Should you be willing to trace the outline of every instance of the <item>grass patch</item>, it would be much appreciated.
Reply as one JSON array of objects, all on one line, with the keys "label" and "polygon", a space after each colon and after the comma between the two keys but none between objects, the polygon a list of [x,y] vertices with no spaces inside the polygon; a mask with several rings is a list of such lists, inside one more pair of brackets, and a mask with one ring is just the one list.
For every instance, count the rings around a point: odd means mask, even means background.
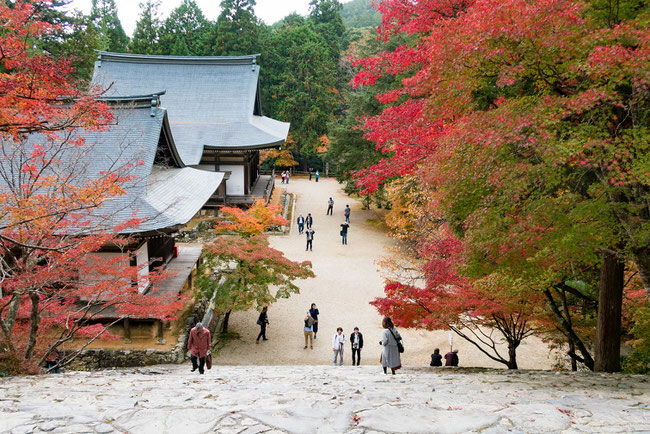
[{"label": "grass patch", "polygon": [[374,228],[383,232],[389,232],[390,229],[383,218],[368,218],[370,219],[366,219],[366,223],[370,226]]},{"label": "grass patch", "polygon": [[236,341],[241,339],[240,333],[233,331],[229,331],[225,333],[219,333],[218,336],[219,338],[214,346],[212,350],[214,354],[217,354],[231,342]]}]

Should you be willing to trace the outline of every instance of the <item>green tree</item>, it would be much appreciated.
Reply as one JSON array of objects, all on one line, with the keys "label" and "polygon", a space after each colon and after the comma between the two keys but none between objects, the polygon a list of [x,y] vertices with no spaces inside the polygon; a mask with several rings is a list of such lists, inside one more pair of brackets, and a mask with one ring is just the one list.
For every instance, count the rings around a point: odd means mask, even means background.
[{"label": "green tree", "polygon": [[214,26],[205,18],[201,10],[194,0],[183,0],[183,3],[176,8],[165,21],[159,35],[161,48],[161,53],[167,55],[184,55],[201,56],[211,54],[210,45],[210,36]]},{"label": "green tree", "polygon": [[36,3],[34,9],[45,23],[51,24],[52,31],[39,36],[35,44],[36,48],[47,53],[55,59],[65,59],[72,60],[72,65],[75,69],[73,78],[81,80],[81,87],[90,80],[94,66],[96,55],[95,50],[99,48],[99,35],[89,16],[77,11],[68,13],[62,8],[69,3],[64,0],[55,0],[50,4]]},{"label": "green tree", "polygon": [[99,47],[103,50],[115,52],[126,52],[129,39],[124,30],[117,14],[117,8],[115,4],[115,0],[92,0],[92,7],[90,16],[99,34]]},{"label": "green tree", "polygon": [[140,10],[140,16],[138,21],[131,41],[129,45],[129,50],[134,53],[145,54],[161,54],[160,39],[160,34],[162,23],[159,13],[160,0],[148,0],[139,4]]},{"label": "green tree", "polygon": [[374,9],[370,0],[353,0],[342,4],[341,15],[344,24],[347,29],[353,28],[376,27],[381,23],[381,16],[380,12]]},{"label": "green tree", "polygon": [[227,332],[229,316],[233,310],[245,310],[254,307],[258,309],[271,304],[281,298],[287,298],[292,294],[299,293],[299,289],[293,281],[314,276],[310,261],[294,262],[284,257],[283,253],[270,247],[267,238],[263,233],[274,225],[281,225],[289,223],[279,215],[280,206],[266,206],[261,199],[247,210],[226,207],[222,208],[225,218],[217,227],[217,231],[236,234],[236,236],[227,235],[227,240],[220,238],[212,244],[204,246],[202,264],[195,284],[202,296],[215,299],[216,309],[225,314],[222,332]]},{"label": "green tree", "polygon": [[214,55],[244,55],[259,53],[260,46],[259,41],[260,23],[254,12],[255,0],[222,0],[221,5],[222,11],[217,20],[216,27],[216,34],[213,49]]},{"label": "green tree", "polygon": [[330,56],[328,46],[324,38],[314,29],[313,22],[294,20],[295,25],[288,24],[270,34],[265,44],[262,73],[265,108],[269,115],[283,121],[291,122],[291,132],[297,150],[306,155],[314,155],[320,143],[319,138],[327,133],[327,124],[332,118],[338,103],[338,91],[336,87],[335,74],[337,65]]},{"label": "green tree", "polygon": [[340,56],[341,46],[341,38],[346,29],[340,13],[342,6],[338,0],[310,0],[310,14],[309,19],[314,25],[315,31],[321,35],[325,40],[329,48],[329,53],[333,61],[337,64]]}]

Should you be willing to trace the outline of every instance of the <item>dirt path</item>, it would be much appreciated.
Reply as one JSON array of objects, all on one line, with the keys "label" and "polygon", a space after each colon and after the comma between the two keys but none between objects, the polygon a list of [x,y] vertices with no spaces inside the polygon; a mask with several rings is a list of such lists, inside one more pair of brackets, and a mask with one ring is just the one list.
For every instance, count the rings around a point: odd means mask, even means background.
[{"label": "dirt path", "polygon": [[[362,364],[377,364],[380,351],[378,343],[381,335],[381,317],[369,302],[383,295],[383,283],[376,261],[389,253],[390,239],[366,221],[378,218],[374,211],[362,210],[360,202],[348,197],[335,180],[321,178],[318,183],[302,178],[293,178],[288,185],[276,184],[297,196],[291,231],[289,235],[271,237],[271,245],[293,260],[311,260],[316,277],[298,282],[302,292],[286,300],[281,300],[269,308],[268,341],[256,344],[255,339],[259,330],[256,311],[236,312],[231,315],[231,330],[238,332],[241,338],[228,344],[215,358],[215,364],[254,365],[331,364],[331,340],[336,328],[342,326],[347,337],[356,325],[364,335],[365,346],[362,352]],[[438,346],[444,354],[449,348],[448,333],[444,331],[430,332],[402,329],[406,351],[402,359],[404,366],[427,366],[433,349]],[[550,368],[552,363],[547,347],[538,341],[529,340],[518,349],[520,368]],[[320,311],[320,329],[313,350],[303,350],[303,319],[312,302],[317,304]],[[459,349],[461,366],[503,366],[490,360],[471,345],[454,336],[454,347]],[[301,212],[305,217],[309,212],[313,215],[315,235],[313,251],[305,252],[305,236],[298,235],[295,219]],[[343,211],[347,203],[353,208],[347,246],[341,245],[340,226],[344,219]],[[330,196],[335,200],[334,216],[326,216],[327,201]],[[345,364],[351,363],[351,352],[348,343],[345,349]]]}]

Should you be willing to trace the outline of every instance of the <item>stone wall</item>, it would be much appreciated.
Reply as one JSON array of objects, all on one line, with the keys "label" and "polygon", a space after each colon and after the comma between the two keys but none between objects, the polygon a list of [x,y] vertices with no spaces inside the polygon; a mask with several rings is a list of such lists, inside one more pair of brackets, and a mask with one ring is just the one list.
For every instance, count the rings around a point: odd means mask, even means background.
[{"label": "stone wall", "polygon": [[[145,349],[132,350],[128,349],[120,350],[110,349],[86,349],[64,368],[75,370],[91,370],[115,367],[137,367],[161,364],[180,364],[185,360],[187,352],[186,348],[190,330],[196,323],[204,318],[208,309],[209,301],[205,298],[197,302],[179,334],[177,343],[171,350]],[[213,335],[217,326],[218,318],[213,318],[205,325]]]}]

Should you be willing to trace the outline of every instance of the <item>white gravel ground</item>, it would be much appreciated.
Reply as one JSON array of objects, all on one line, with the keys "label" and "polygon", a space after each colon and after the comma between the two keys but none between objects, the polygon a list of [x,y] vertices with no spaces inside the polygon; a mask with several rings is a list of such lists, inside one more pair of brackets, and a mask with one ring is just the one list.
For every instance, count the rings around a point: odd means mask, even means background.
[{"label": "white gravel ground", "polygon": [[[362,364],[377,364],[380,352],[378,342],[381,336],[381,317],[369,302],[384,295],[383,288],[384,284],[377,261],[381,258],[389,255],[392,241],[387,235],[368,223],[368,219],[378,219],[373,210],[361,210],[361,203],[348,197],[334,179],[321,178],[319,183],[302,178],[292,178],[289,185],[275,184],[298,196],[290,236],[271,236],[271,245],[293,260],[311,260],[317,277],[298,282],[301,293],[285,300],[281,300],[270,307],[267,335],[270,340],[256,345],[254,341],[259,331],[256,311],[236,312],[231,316],[231,329],[241,334],[241,339],[230,343],[215,359],[215,363],[223,365],[291,365],[302,364],[315,365],[332,363],[331,339],[338,325],[343,327],[347,337],[356,325],[364,335],[365,347],[362,354]],[[418,330],[401,330],[406,349],[403,359],[403,366],[428,366],[433,349],[439,347],[443,354],[449,350],[448,331],[429,332]],[[554,361],[547,345],[536,339],[528,338],[518,349],[519,367],[525,369],[550,369]],[[460,366],[504,367],[488,358],[470,344],[454,336],[454,348],[459,349]],[[312,302],[317,304],[321,313],[319,334],[313,350],[304,350],[303,319]],[[295,219],[300,212],[305,216],[311,212],[314,219],[315,238],[312,252],[305,252],[305,235],[299,236]],[[346,204],[350,204],[352,211],[347,246],[341,246],[340,225],[344,220],[343,211]],[[330,196],[335,200],[334,216],[326,216],[327,201]],[[351,350],[346,345],[345,363],[351,363]]]}]

